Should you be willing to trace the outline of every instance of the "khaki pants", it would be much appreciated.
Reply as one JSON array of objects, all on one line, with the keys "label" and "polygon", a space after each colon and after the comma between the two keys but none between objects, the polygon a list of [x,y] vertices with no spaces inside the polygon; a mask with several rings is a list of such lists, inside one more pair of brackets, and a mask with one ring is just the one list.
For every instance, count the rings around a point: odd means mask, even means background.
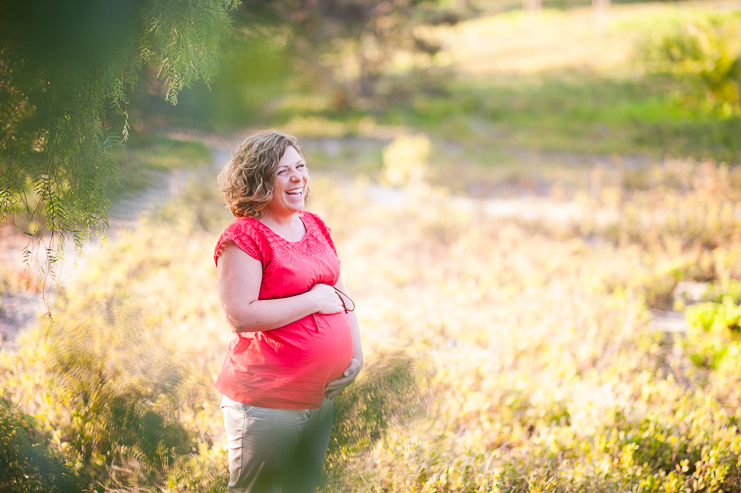
[{"label": "khaki pants", "polygon": [[220,403],[223,412],[228,444],[230,478],[228,489],[229,493],[312,493],[318,483],[329,440],[332,425],[334,404],[332,400],[325,399],[319,409],[274,409],[240,404],[221,394]]}]

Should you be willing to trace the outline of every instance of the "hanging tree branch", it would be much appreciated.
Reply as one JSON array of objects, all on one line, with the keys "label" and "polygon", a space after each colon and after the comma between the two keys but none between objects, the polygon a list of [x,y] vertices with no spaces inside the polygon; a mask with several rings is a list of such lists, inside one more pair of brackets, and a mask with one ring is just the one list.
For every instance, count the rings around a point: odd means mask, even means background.
[{"label": "hanging tree branch", "polygon": [[[61,0],[32,3],[0,0],[0,222],[26,212],[26,230],[32,240],[26,252],[27,261],[42,245],[46,253],[41,270],[53,277],[54,263],[62,256],[64,240],[71,238],[78,253],[86,240],[107,230],[109,200],[105,191],[106,181],[117,171],[113,156],[115,149],[123,146],[128,134],[127,92],[138,82],[137,73],[144,66],[153,66],[167,86],[167,100],[176,105],[178,92],[198,80],[212,81],[219,68],[219,43],[230,27],[229,12],[239,4],[236,0]],[[106,125],[105,114],[110,107],[123,119],[122,130],[116,131]]]}]

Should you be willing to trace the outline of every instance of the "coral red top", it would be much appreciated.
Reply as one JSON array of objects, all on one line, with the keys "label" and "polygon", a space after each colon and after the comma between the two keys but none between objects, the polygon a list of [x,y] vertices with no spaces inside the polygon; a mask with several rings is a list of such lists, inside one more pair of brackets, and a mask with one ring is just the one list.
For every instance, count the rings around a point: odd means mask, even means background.
[{"label": "coral red top", "polygon": [[[352,357],[352,336],[350,322],[346,313],[327,315],[315,313],[316,323],[310,315],[282,327],[266,331],[239,333],[231,343],[215,385],[218,391],[235,401],[260,407],[301,409],[321,407],[325,384],[342,376]],[[336,284],[340,271],[340,262],[330,235],[330,230],[317,215],[306,212],[298,212],[306,230],[304,237],[298,242],[289,242],[254,218],[239,218],[226,228],[216,244],[214,260],[216,264],[226,241],[232,241],[245,252],[262,263],[263,271],[259,300],[289,297],[306,292],[317,283]]]}]

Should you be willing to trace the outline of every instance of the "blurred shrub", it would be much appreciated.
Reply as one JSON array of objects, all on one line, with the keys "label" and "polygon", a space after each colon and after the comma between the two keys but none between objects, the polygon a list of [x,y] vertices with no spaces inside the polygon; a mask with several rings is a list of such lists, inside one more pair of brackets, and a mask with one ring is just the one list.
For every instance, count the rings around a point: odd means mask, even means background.
[{"label": "blurred shrub", "polygon": [[40,432],[34,424],[34,420],[17,409],[6,398],[0,398],[0,491],[19,493],[71,493],[83,491],[82,484],[72,470],[50,445],[49,437]]},{"label": "blurred shrub", "polygon": [[736,303],[731,296],[725,296],[720,303],[706,302],[691,306],[687,310],[687,318],[690,328],[686,344],[691,352],[691,360],[698,366],[713,369],[717,369],[722,366],[727,366],[738,369],[741,364],[741,306]]},{"label": "blurred shrub", "polygon": [[53,325],[40,324],[20,338],[20,349],[14,353],[0,352],[0,379],[5,390],[22,409],[37,420],[39,428],[49,435],[49,444],[74,467],[84,488],[113,491],[213,491],[225,491],[226,449],[221,445],[223,422],[212,380],[230,332],[219,325],[223,318],[213,286],[215,274],[209,252],[213,247],[214,232],[204,232],[203,219],[210,225],[227,215],[215,187],[208,186],[210,193],[198,193],[199,188],[189,185],[187,194],[150,217],[141,219],[146,225],[135,231],[120,232],[99,255],[91,254],[76,279],[55,297]]},{"label": "blurred shrub", "polygon": [[[707,161],[699,164],[691,161],[675,160],[640,170],[623,170],[619,178],[620,184],[600,189],[596,200],[585,196],[581,197],[588,216],[578,227],[583,234],[603,234],[617,242],[634,242],[647,247],[665,247],[675,244],[678,249],[698,247],[711,251],[717,247],[734,245],[741,232],[741,220],[739,216],[739,204],[741,200],[741,168]],[[736,259],[737,251],[732,251],[729,258],[711,257],[705,273],[739,277],[741,271]]]},{"label": "blurred shrub", "polygon": [[398,353],[388,353],[377,356],[375,360],[365,366],[358,381],[335,400],[335,414],[333,428],[324,469],[326,481],[332,487],[341,491],[347,490],[348,486],[341,483],[351,477],[346,470],[351,462],[367,455],[378,441],[382,439],[389,426],[407,424],[413,419],[421,417],[424,410],[425,397],[422,393],[423,388],[418,369],[410,358]]},{"label": "blurred shrub", "polygon": [[423,134],[412,136],[404,135],[397,138],[383,150],[383,176],[391,185],[398,186],[420,182],[425,178],[427,162],[431,147],[431,143],[428,137]]},{"label": "blurred shrub", "polygon": [[741,303],[741,280],[728,279],[721,282],[712,284],[704,295],[704,299],[721,303],[730,298],[732,302],[737,304]]},{"label": "blurred shrub", "polygon": [[726,117],[741,112],[741,12],[724,12],[698,19],[693,22],[677,27],[671,32],[653,39],[644,47],[644,56],[650,71],[667,73],[689,82],[695,86],[700,97],[704,97],[711,107]]},{"label": "blurred shrub", "polygon": [[[99,305],[92,300],[78,300],[59,305],[64,310],[80,310],[81,314],[73,318],[61,314],[52,328],[53,337],[42,365],[50,385],[46,389],[56,408],[49,414],[56,414],[56,431],[60,441],[66,445],[68,455],[81,464],[94,482],[146,483],[162,481],[161,475],[167,473],[167,464],[175,457],[190,450],[190,438],[185,429],[174,420],[179,382],[183,376],[183,369],[164,349],[156,336],[150,334],[135,313],[128,313],[115,303]],[[100,309],[109,314],[101,318]]]},{"label": "blurred shrub", "polygon": [[160,114],[180,125],[200,127],[225,127],[251,124],[273,114],[276,101],[289,92],[295,91],[295,86],[301,83],[292,64],[292,54],[286,45],[287,32],[258,13],[248,13],[243,10],[234,17],[234,25],[229,37],[222,44],[225,54],[219,70],[219,76],[208,86],[204,84],[194,84],[192,88],[184,89],[178,106],[167,105],[161,94],[139,90],[131,99],[140,108],[146,108],[145,118]]},{"label": "blurred shrub", "polygon": [[196,454],[192,454],[179,457],[174,464],[165,483],[169,493],[178,492],[222,493],[226,491],[229,479],[228,458],[226,450],[219,447],[211,449],[202,445]]}]

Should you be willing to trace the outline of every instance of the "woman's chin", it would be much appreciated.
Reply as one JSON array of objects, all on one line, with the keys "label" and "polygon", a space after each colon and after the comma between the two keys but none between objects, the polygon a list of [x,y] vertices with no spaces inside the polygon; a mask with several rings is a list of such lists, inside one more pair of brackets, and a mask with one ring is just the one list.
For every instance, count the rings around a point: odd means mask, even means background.
[{"label": "woman's chin", "polygon": [[288,209],[292,211],[293,212],[299,212],[304,210],[305,208],[305,203],[303,200],[300,202],[295,202],[288,204]]}]

